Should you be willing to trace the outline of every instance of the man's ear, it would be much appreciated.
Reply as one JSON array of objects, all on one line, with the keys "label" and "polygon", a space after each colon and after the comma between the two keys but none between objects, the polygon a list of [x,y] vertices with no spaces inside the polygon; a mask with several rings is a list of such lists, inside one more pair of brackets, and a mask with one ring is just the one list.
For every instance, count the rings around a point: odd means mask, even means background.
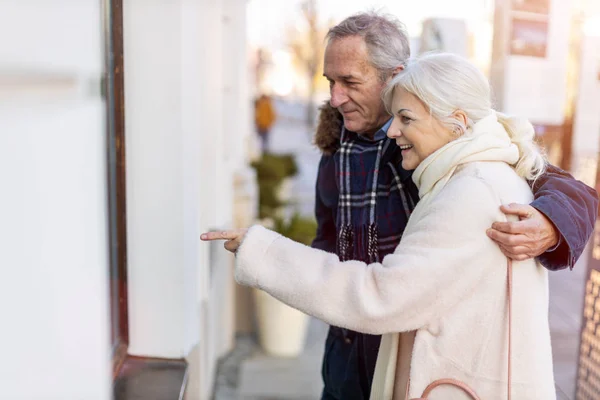
[{"label": "man's ear", "polygon": [[405,69],[404,65],[401,65],[397,67],[392,71],[392,78],[394,77],[400,72]]}]

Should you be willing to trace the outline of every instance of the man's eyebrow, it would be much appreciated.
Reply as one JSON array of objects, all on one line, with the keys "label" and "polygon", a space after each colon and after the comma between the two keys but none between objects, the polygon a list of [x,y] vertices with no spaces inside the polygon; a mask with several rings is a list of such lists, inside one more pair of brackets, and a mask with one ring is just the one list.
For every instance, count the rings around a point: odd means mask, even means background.
[{"label": "man's eyebrow", "polygon": [[[356,80],[354,81],[359,81],[361,80],[357,77],[353,75],[349,74],[350,75],[342,75],[338,76],[338,79],[344,81],[349,81]],[[323,72],[323,77],[324,77],[328,80],[332,81],[335,79],[331,78],[324,73]]]}]

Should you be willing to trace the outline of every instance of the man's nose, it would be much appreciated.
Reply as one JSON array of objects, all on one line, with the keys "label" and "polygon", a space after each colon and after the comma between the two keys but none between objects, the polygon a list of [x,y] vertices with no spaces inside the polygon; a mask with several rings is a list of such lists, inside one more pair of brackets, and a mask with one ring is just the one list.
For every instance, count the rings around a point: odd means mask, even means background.
[{"label": "man's nose", "polygon": [[337,108],[341,106],[348,101],[348,97],[343,89],[338,86],[334,85],[331,90],[331,96],[330,103],[332,107]]}]

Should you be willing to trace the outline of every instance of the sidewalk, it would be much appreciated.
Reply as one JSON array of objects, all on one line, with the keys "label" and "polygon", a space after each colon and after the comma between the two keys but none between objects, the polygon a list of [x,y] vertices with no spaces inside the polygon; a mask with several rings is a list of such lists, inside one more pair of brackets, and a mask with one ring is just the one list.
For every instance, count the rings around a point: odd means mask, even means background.
[{"label": "sidewalk", "polygon": [[[245,354],[239,361],[237,371],[236,388],[226,396],[216,396],[214,400],[301,400],[318,399],[322,389],[320,373],[322,354],[328,326],[320,321],[312,319],[304,353],[296,359],[281,359],[270,357],[261,352],[255,344],[249,345],[247,340],[243,343]],[[552,339],[557,400],[575,400],[575,393],[577,362],[584,295],[584,283],[586,275],[587,255],[586,251],[573,271],[563,271],[549,273],[550,289],[550,323]],[[304,215],[313,215],[314,197],[314,187],[320,154],[311,144],[311,134],[302,123],[293,118],[287,118],[283,115],[278,121],[272,132],[271,143],[271,151],[280,153],[289,152],[296,154],[300,174],[295,178],[293,191],[298,199],[297,209]]]},{"label": "sidewalk", "polygon": [[579,352],[580,334],[585,288],[586,270],[589,251],[589,245],[572,271],[566,270],[549,273],[550,297],[549,316],[553,353],[554,372],[557,391],[557,400],[575,400],[577,365]]}]

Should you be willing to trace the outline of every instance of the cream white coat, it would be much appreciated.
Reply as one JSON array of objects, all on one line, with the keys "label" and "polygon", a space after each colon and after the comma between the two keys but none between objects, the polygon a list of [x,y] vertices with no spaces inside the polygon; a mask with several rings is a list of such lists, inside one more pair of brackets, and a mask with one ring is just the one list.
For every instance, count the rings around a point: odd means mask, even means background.
[{"label": "cream white coat", "polygon": [[[439,378],[453,378],[466,382],[485,400],[506,399],[507,361],[507,260],[496,244],[487,237],[486,232],[493,222],[507,220],[498,206],[513,202],[527,204],[533,199],[529,185],[510,167],[518,160],[518,150],[493,114],[476,123],[471,132],[439,149],[422,162],[413,174],[421,199],[411,217],[399,246],[381,262],[368,265],[357,261],[340,262],[337,256],[296,243],[260,226],[252,226],[237,253],[236,278],[239,283],[260,288],[293,307],[333,325],[373,334],[383,334],[371,395],[372,400],[404,399],[409,381],[409,398],[418,398],[428,384]],[[533,260],[513,263],[513,330],[512,399],[555,399],[548,315],[548,294],[547,271]],[[453,388],[438,388],[430,395],[430,400],[467,399],[466,395]]]}]

